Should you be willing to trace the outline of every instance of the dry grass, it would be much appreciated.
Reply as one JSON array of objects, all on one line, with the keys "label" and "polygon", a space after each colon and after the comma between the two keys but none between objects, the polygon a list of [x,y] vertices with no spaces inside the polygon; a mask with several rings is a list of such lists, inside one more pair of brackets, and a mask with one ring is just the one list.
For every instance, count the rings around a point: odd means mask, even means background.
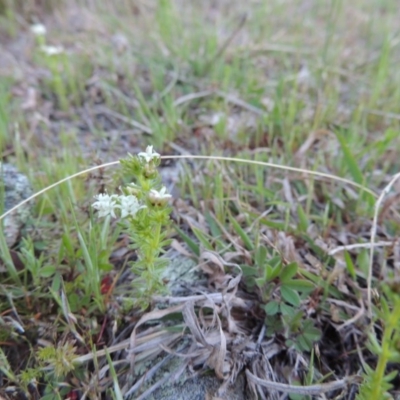
[{"label": "dry grass", "polygon": [[[57,265],[57,275],[42,278],[43,286],[35,289],[29,282],[30,275],[23,272],[23,241],[10,250],[26,281],[21,288],[5,273],[0,286],[0,323],[4,328],[1,340],[0,383],[8,387],[19,385],[44,398],[114,398],[116,385],[126,397],[149,399],[166,381],[177,381],[188,372],[196,376],[210,369],[220,381],[219,398],[243,375],[253,396],[263,399],[294,399],[355,398],[361,384],[375,379],[368,367],[387,374],[399,367],[397,355],[382,361],[380,354],[395,352],[398,322],[388,343],[383,341],[397,306],[399,210],[397,205],[400,96],[397,63],[399,56],[397,26],[399,11],[394,1],[317,2],[313,1],[228,2],[144,1],[120,1],[22,2],[6,9],[7,1],[0,2],[1,45],[0,86],[7,95],[0,95],[0,140],[2,159],[16,163],[30,177],[38,196],[28,235],[34,244],[33,258],[43,255],[46,265]],[[114,270],[103,274],[105,313],[85,293],[81,254],[73,219],[79,220],[83,231],[91,224],[89,203],[94,193],[118,188],[122,177],[104,168],[118,163],[114,160],[143,148],[145,143],[154,144],[164,155],[165,181],[176,189],[173,218],[177,228],[172,247],[184,257],[194,259],[202,278],[169,296],[154,298],[156,307],[144,313],[126,307],[132,276],[125,266],[136,258],[123,235],[108,247]],[[66,58],[59,66],[64,88],[58,93],[47,63],[39,54],[29,26],[38,20],[47,26],[49,44],[65,46]],[[56,362],[47,353],[47,361],[40,358],[44,348],[63,348],[62,358],[74,364],[74,370],[54,376]],[[393,378],[392,396],[398,395],[399,378]],[[55,290],[54,282],[62,277],[64,284]],[[50,192],[43,188],[57,181]],[[28,383],[35,376],[38,384]]]}]

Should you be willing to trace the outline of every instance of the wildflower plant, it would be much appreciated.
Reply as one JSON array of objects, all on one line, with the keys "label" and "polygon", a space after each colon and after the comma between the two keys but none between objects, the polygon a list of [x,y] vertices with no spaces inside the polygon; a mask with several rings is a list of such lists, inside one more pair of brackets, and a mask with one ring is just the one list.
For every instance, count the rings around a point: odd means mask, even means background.
[{"label": "wildflower plant", "polygon": [[35,37],[35,39],[38,45],[41,46],[45,46],[45,37],[47,33],[47,29],[46,28],[43,24],[39,23],[38,23],[31,26],[31,31]]},{"label": "wildflower plant", "polygon": [[45,26],[41,24],[36,24],[31,27],[31,32],[35,37],[37,48],[37,59],[49,69],[52,75],[49,85],[56,95],[61,108],[65,111],[69,108],[65,84],[63,81],[62,73],[68,71],[68,61],[63,46],[56,46],[48,45],[46,41],[47,30]]},{"label": "wildflower plant", "polygon": [[133,247],[136,251],[138,258],[131,268],[136,277],[133,282],[135,303],[143,308],[147,308],[151,301],[151,297],[156,293],[160,294],[166,290],[162,279],[163,273],[168,263],[167,259],[162,256],[164,247],[169,243],[167,236],[170,225],[170,215],[171,209],[168,203],[171,197],[167,190],[162,184],[157,169],[160,162],[160,155],[153,150],[153,146],[148,146],[145,152],[141,152],[135,156],[129,155],[127,159],[120,160],[124,173],[129,177],[133,177],[134,181],[122,187],[120,195],[103,193],[95,196],[96,201],[92,204],[99,217],[109,217],[118,219],[129,236]]}]

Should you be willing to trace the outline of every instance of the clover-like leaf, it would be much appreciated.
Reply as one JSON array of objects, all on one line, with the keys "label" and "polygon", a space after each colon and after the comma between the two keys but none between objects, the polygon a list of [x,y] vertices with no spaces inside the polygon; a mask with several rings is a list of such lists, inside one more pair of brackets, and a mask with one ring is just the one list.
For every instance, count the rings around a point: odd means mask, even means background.
[{"label": "clover-like leaf", "polygon": [[299,295],[297,292],[290,288],[285,285],[281,287],[281,293],[282,299],[286,301],[288,303],[296,307],[297,307],[301,304],[301,300]]},{"label": "clover-like leaf", "polygon": [[263,307],[267,315],[276,315],[279,311],[279,303],[275,301],[271,301]]},{"label": "clover-like leaf", "polygon": [[291,280],[292,277],[297,273],[298,267],[297,263],[291,263],[289,264],[283,268],[280,274],[280,278],[282,282],[283,283],[287,281]]}]

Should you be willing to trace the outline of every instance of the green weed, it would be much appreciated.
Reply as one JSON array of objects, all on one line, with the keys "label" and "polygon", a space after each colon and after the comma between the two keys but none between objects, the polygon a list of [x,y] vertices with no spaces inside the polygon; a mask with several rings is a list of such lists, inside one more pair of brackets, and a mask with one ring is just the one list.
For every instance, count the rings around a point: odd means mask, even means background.
[{"label": "green weed", "polygon": [[[218,154],[277,164],[281,170],[268,166],[195,160],[183,165],[179,186],[182,199],[193,214],[175,210],[177,239],[199,260],[205,252],[213,252],[240,266],[243,272],[242,286],[257,299],[254,318],[264,326],[266,338],[276,340],[284,350],[308,361],[308,370],[288,378],[295,385],[312,385],[331,373],[323,352],[334,331],[357,325],[348,342],[341,342],[343,354],[336,349],[338,362],[348,356],[348,366],[355,375],[364,370],[359,399],[382,398],[392,392],[395,373],[390,368],[398,362],[398,288],[387,283],[397,262],[390,249],[376,248],[372,270],[368,248],[369,227],[376,196],[398,170],[400,77],[397,66],[398,50],[396,2],[329,1],[308,9],[306,3],[273,1],[225,6],[217,1],[211,9],[204,3],[188,2],[183,5],[171,0],[143,4],[135,2],[73,3],[82,9],[74,33],[53,30],[48,36],[34,38],[28,27],[40,17],[54,28],[53,12],[70,11],[68,2],[16,2],[0,1],[0,33],[5,37],[4,60],[18,61],[22,76],[0,70],[0,151],[4,160],[14,162],[29,176],[36,191],[106,157],[114,160],[149,142],[161,151],[201,154]],[[147,285],[151,290],[143,296],[143,309],[164,284],[160,279],[165,263],[161,253],[168,246],[166,212],[161,216],[149,201],[138,213],[138,220],[115,228],[107,219],[99,225],[92,217],[88,203],[95,194],[118,190],[111,178],[93,175],[86,180],[68,181],[40,197],[33,209],[33,228],[26,228],[27,236],[10,250],[0,232],[1,271],[0,316],[6,332],[0,355],[0,367],[6,384],[27,382],[52,370],[41,394],[46,398],[64,398],[70,388],[60,387],[70,376],[81,377],[73,362],[76,352],[92,348],[95,334],[109,346],[114,331],[110,327],[108,308],[116,311],[118,321],[129,312],[101,287],[110,270],[115,268],[110,259],[115,243],[126,233],[134,241],[128,257],[138,251],[140,260],[132,263],[138,290]],[[31,348],[32,360],[21,370],[9,360],[8,342],[19,341],[18,325],[32,326],[32,342],[40,338],[39,326],[49,324],[58,331],[47,352]],[[393,190],[379,215],[379,240],[393,242],[400,232]],[[107,359],[115,398],[122,398],[121,373],[110,352]],[[371,308],[370,326],[359,311],[366,291],[378,290],[379,298]],[[27,88],[36,89],[35,105],[21,110]],[[348,177],[360,186],[369,186],[361,193],[347,182],[332,183],[332,175]],[[53,42],[67,51],[47,55],[41,47]],[[67,332],[77,340],[76,348],[60,339]],[[17,46],[32,39],[32,56]],[[119,288],[124,299],[131,295],[131,284]],[[336,248],[349,244],[364,246],[331,253]],[[102,152],[92,144],[95,138],[101,140]],[[151,190],[143,180],[143,197]],[[139,171],[132,159],[125,166]],[[117,35],[123,35],[122,45],[115,45]],[[223,265],[223,273],[232,274],[229,265]],[[313,176],[292,166],[314,171]],[[345,375],[339,367],[334,376]]]}]

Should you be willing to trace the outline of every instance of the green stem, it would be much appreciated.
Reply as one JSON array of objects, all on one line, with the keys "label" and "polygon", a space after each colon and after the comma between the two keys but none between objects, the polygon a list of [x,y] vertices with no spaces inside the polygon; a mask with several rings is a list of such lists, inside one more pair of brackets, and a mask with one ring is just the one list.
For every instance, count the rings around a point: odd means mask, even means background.
[{"label": "green stem", "polygon": [[386,324],[382,341],[381,351],[379,357],[378,362],[375,373],[373,376],[371,388],[372,388],[371,399],[376,399],[381,398],[382,394],[382,384],[386,370],[387,363],[389,362],[391,342],[391,340],[394,331],[400,318],[400,298],[395,300],[396,301],[393,309],[388,319]]},{"label": "green stem", "polygon": [[157,222],[157,224],[155,228],[154,237],[154,248],[153,246],[154,252],[153,251],[154,258],[157,258],[159,254],[160,250],[160,241],[161,227],[161,223],[159,222]]},{"label": "green stem", "polygon": [[151,279],[147,279],[147,289],[152,293],[152,288],[155,281],[155,275],[154,266],[155,262],[158,257],[160,250],[161,223],[157,222],[155,227],[153,226],[149,233],[152,237],[151,242],[151,246],[149,246],[147,253],[145,256],[148,271],[150,272]]}]

